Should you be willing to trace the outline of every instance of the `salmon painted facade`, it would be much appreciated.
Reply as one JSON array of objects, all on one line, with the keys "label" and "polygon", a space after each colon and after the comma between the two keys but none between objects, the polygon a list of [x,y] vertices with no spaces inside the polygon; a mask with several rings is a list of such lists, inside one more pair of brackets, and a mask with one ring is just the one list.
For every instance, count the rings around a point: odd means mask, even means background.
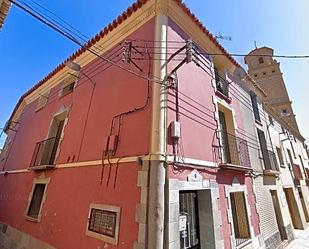
[{"label": "salmon painted facade", "polygon": [[[68,249],[79,248],[168,249],[207,248],[211,249],[236,248],[276,248],[293,239],[293,228],[305,229],[308,216],[307,203],[308,158],[301,135],[282,119],[265,102],[267,94],[240,66],[224,49],[181,1],[139,0],[73,55],[21,97],[6,126],[7,139],[0,160],[0,248],[51,248]],[[277,148],[283,151],[293,150],[281,142],[285,138],[290,141],[290,135],[281,134],[269,126],[265,116],[271,114],[273,120],[294,136],[298,158],[289,165],[280,156]],[[278,224],[271,229],[267,227],[270,221]],[[288,176],[290,167],[294,174]],[[297,209],[300,214],[293,216]]]}]

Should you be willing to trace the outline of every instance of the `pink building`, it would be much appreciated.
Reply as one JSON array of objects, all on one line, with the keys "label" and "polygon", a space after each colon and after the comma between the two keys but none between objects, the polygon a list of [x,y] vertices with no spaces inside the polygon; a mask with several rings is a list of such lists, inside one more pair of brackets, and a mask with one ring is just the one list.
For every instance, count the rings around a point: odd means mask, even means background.
[{"label": "pink building", "polygon": [[57,68],[21,97],[6,127],[8,138],[1,157],[0,188],[0,221],[2,230],[0,242],[4,248],[133,248],[137,249],[182,248],[260,248],[259,220],[253,191],[249,143],[247,139],[246,118],[241,111],[244,104],[238,96],[243,90],[248,95],[250,90],[262,97],[263,91],[249,81],[246,86],[239,84],[232,75],[239,65],[224,49],[181,1],[173,0],[169,1],[139,0]]}]

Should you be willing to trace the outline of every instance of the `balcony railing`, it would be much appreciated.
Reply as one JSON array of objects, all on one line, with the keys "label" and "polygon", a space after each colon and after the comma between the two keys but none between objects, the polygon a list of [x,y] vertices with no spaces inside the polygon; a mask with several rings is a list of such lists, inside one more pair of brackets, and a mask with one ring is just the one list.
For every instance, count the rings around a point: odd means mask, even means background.
[{"label": "balcony railing", "polygon": [[272,151],[268,150],[268,152],[269,162],[267,159],[265,165],[265,169],[269,170],[278,171],[279,171],[279,169],[277,159],[275,153]]},{"label": "balcony railing", "polygon": [[229,164],[236,165],[248,168],[252,167],[251,166],[248,145],[247,141],[234,135],[224,132],[220,131],[219,134],[220,139],[221,143],[221,163],[224,164]]},{"label": "balcony railing", "polygon": [[32,158],[30,166],[30,168],[45,166],[52,166],[54,165],[54,161],[58,146],[59,142],[59,138],[54,137],[39,142],[36,144]]}]

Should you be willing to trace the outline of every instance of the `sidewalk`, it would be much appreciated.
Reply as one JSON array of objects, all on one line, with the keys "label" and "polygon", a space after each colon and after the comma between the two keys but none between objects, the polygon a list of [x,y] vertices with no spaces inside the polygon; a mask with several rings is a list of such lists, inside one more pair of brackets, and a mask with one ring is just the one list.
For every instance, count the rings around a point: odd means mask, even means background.
[{"label": "sidewalk", "polygon": [[309,249],[309,226],[307,229],[303,231],[301,230],[295,230],[295,233],[296,239],[289,244],[285,249]]}]

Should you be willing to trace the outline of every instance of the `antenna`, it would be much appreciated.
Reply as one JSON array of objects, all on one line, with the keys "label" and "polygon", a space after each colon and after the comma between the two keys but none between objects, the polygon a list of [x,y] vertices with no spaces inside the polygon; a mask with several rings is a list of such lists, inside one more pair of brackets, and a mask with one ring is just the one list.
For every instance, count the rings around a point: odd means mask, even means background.
[{"label": "antenna", "polygon": [[230,36],[223,36],[220,31],[215,37],[218,39],[226,40],[231,41],[232,41],[232,37]]},{"label": "antenna", "polygon": [[257,42],[255,40],[254,43],[255,49],[257,49]]}]

